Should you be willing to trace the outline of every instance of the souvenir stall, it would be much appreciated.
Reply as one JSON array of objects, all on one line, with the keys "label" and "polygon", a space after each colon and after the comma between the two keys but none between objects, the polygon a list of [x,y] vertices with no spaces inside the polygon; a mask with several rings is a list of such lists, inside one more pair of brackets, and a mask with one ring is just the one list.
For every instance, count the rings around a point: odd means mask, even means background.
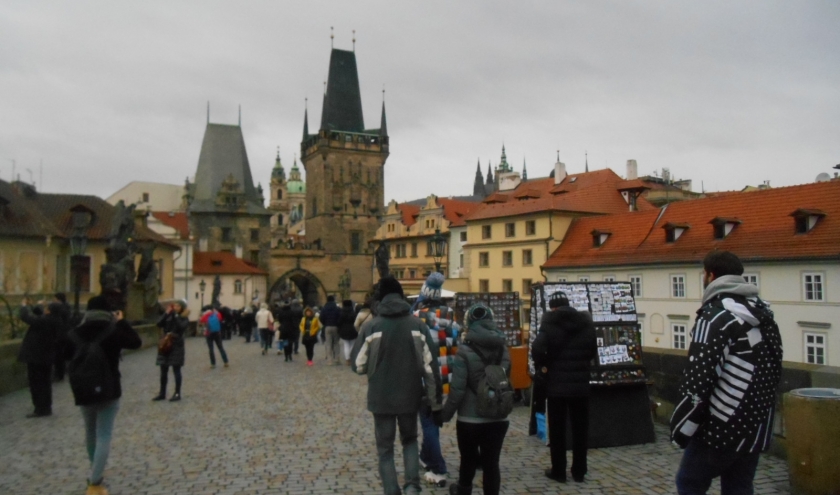
[{"label": "souvenir stall", "polygon": [[456,293],[455,298],[455,319],[463,325],[465,312],[474,304],[482,303],[488,306],[493,312],[495,322],[498,328],[506,334],[511,360],[511,370],[510,379],[512,387],[518,392],[527,396],[527,392],[531,384],[531,379],[528,373],[528,354],[527,347],[523,344],[521,324],[521,304],[519,292],[497,292],[493,293]]},{"label": "souvenir stall", "polygon": [[[535,284],[532,288],[530,320],[531,328],[530,343],[535,339],[543,313],[548,310],[548,302],[555,293],[564,292],[572,306],[579,311],[590,311],[595,325],[598,355],[592,366],[591,376],[592,394],[590,398],[590,418],[589,447],[593,448],[640,444],[655,441],[646,377],[642,354],[641,330],[637,321],[636,308],[630,283],[625,282],[564,282]],[[545,411],[544,398],[536,389],[533,394],[532,422],[534,413]],[[529,373],[533,376],[534,368],[529,354],[528,361]]]}]

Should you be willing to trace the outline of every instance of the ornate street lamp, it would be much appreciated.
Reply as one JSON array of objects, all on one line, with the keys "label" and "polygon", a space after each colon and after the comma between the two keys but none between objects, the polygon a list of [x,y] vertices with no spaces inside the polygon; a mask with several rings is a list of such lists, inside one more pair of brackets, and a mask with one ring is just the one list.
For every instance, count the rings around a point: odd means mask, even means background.
[{"label": "ornate street lamp", "polygon": [[90,265],[87,258],[84,254],[86,251],[88,241],[87,232],[88,227],[93,223],[93,215],[91,211],[82,205],[71,208],[72,215],[71,219],[73,230],[69,240],[70,244],[71,258],[71,271],[73,278],[74,300],[74,314],[79,315],[79,300],[81,288],[81,276],[84,269],[90,270]]},{"label": "ornate street lamp", "polygon": [[204,279],[203,278],[199,284],[199,287],[201,299],[201,311],[203,311],[204,307],[204,296],[206,288],[206,283]]},{"label": "ornate street lamp", "polygon": [[441,262],[443,257],[445,256],[447,244],[447,238],[440,233],[440,229],[438,227],[430,242],[430,250],[435,262],[435,268],[438,273],[441,273]]}]

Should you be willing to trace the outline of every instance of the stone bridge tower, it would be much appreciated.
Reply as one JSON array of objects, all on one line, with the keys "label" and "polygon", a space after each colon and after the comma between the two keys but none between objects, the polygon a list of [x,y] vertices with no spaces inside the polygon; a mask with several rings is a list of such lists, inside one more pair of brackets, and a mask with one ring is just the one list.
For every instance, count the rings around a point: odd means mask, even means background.
[{"label": "stone bridge tower", "polygon": [[368,241],[374,238],[384,206],[384,165],[389,153],[385,108],[383,100],[380,125],[379,129],[366,129],[364,124],[355,53],[351,51],[332,49],[328,79],[324,96],[320,127],[316,134],[309,134],[308,113],[305,113],[301,155],[306,172],[305,230],[307,243],[320,247],[329,255],[356,255],[373,253]]}]

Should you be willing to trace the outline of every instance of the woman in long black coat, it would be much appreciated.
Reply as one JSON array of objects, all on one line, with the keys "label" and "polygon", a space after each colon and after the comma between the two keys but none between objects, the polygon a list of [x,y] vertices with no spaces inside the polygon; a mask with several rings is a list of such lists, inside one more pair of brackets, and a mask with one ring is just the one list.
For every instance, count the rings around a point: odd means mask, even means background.
[{"label": "woman in long black coat", "polygon": [[299,333],[299,329],[296,323],[296,318],[294,313],[289,304],[284,304],[278,312],[276,318],[279,324],[280,339],[284,342],[284,354],[286,363],[293,361],[293,345],[298,339]]},{"label": "woman in long black coat", "polygon": [[163,331],[161,335],[172,334],[173,344],[169,353],[165,354],[158,353],[156,363],[160,368],[160,393],[151,400],[155,401],[165,400],[169,367],[172,367],[175,383],[175,391],[169,401],[179,401],[181,397],[181,390],[182,380],[181,369],[185,361],[185,334],[189,326],[189,310],[185,301],[181,300],[170,304],[165,313],[156,325]]},{"label": "woman in long black coat", "polygon": [[61,309],[57,303],[51,303],[43,314],[37,315],[35,310],[29,308],[28,299],[24,299],[19,316],[21,320],[30,325],[23,339],[19,352],[18,361],[27,364],[27,374],[34,411],[26,416],[30,418],[52,415],[52,366],[56,356],[57,346],[60,331],[63,325],[58,313]]}]

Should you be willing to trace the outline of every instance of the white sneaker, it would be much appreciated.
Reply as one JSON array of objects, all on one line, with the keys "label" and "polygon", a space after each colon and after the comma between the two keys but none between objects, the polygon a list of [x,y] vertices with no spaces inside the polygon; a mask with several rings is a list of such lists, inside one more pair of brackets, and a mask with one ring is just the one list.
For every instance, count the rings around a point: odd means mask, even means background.
[{"label": "white sneaker", "polygon": [[427,484],[432,485],[439,487],[445,487],[447,482],[446,474],[436,474],[431,471],[427,471],[423,476],[424,480]]}]

